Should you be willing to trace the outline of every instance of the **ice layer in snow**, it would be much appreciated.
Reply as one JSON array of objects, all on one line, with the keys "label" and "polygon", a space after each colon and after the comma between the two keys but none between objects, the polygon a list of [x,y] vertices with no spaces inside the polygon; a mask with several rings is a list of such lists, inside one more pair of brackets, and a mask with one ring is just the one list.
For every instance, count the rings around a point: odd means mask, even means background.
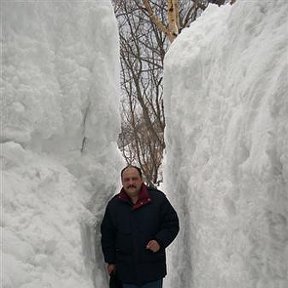
[{"label": "ice layer in snow", "polygon": [[227,5],[220,8],[211,4],[203,15],[188,28],[184,30],[172,45],[165,59],[164,74],[167,154],[164,177],[167,190],[180,215],[181,232],[171,249],[167,287],[206,288],[288,288],[288,88],[288,2],[283,0],[267,1],[260,0],[250,1],[238,0],[233,6]]},{"label": "ice layer in snow", "polygon": [[119,47],[117,26],[110,1],[99,0],[89,1],[38,1],[1,1],[1,31],[2,51],[1,64],[1,187],[1,251],[3,255],[3,272],[0,280],[4,288],[62,288],[91,287],[104,288],[107,282],[102,255],[99,246],[99,224],[106,201],[114,193],[119,179],[118,175],[122,162],[116,143],[120,128],[119,111]]}]

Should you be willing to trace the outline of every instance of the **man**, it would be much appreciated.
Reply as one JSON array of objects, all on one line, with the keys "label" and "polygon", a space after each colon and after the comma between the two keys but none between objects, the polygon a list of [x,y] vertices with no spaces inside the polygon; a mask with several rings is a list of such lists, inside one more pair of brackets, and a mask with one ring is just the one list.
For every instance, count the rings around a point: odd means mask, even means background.
[{"label": "man", "polygon": [[127,166],[121,172],[121,179],[123,187],[120,192],[110,200],[107,206],[101,227],[102,238],[101,241],[104,257],[107,264],[107,270],[110,275],[117,272],[118,276],[122,282],[123,288],[161,288],[163,279],[166,274],[166,260],[165,249],[175,238],[179,230],[179,221],[176,212],[164,194],[160,191],[146,186],[143,182],[141,170],[137,167],[133,166]]}]

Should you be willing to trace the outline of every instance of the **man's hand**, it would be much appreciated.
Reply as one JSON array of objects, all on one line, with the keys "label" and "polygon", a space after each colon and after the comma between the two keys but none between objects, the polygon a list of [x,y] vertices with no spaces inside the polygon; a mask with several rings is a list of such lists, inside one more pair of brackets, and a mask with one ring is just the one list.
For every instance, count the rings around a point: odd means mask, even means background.
[{"label": "man's hand", "polygon": [[116,267],[115,264],[108,264],[107,267],[107,271],[109,275],[110,275],[116,271]]},{"label": "man's hand", "polygon": [[146,249],[150,250],[155,253],[156,251],[157,253],[160,249],[160,246],[158,242],[155,240],[151,240],[151,242],[150,240],[146,246]]}]

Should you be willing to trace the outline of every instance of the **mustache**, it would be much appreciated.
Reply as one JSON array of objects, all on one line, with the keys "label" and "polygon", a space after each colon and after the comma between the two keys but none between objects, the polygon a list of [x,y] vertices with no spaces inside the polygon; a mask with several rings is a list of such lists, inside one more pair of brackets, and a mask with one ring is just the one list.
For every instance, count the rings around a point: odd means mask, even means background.
[{"label": "mustache", "polygon": [[136,188],[136,186],[134,185],[130,185],[126,188]]}]

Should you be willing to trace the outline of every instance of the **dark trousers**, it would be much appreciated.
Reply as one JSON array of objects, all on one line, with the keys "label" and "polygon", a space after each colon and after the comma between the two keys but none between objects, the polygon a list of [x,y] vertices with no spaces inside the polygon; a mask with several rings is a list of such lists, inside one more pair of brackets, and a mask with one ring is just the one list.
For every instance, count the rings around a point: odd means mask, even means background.
[{"label": "dark trousers", "polygon": [[159,279],[159,280],[151,282],[149,282],[145,284],[138,286],[140,285],[129,284],[125,284],[124,282],[123,287],[124,288],[162,288],[163,279]]}]

